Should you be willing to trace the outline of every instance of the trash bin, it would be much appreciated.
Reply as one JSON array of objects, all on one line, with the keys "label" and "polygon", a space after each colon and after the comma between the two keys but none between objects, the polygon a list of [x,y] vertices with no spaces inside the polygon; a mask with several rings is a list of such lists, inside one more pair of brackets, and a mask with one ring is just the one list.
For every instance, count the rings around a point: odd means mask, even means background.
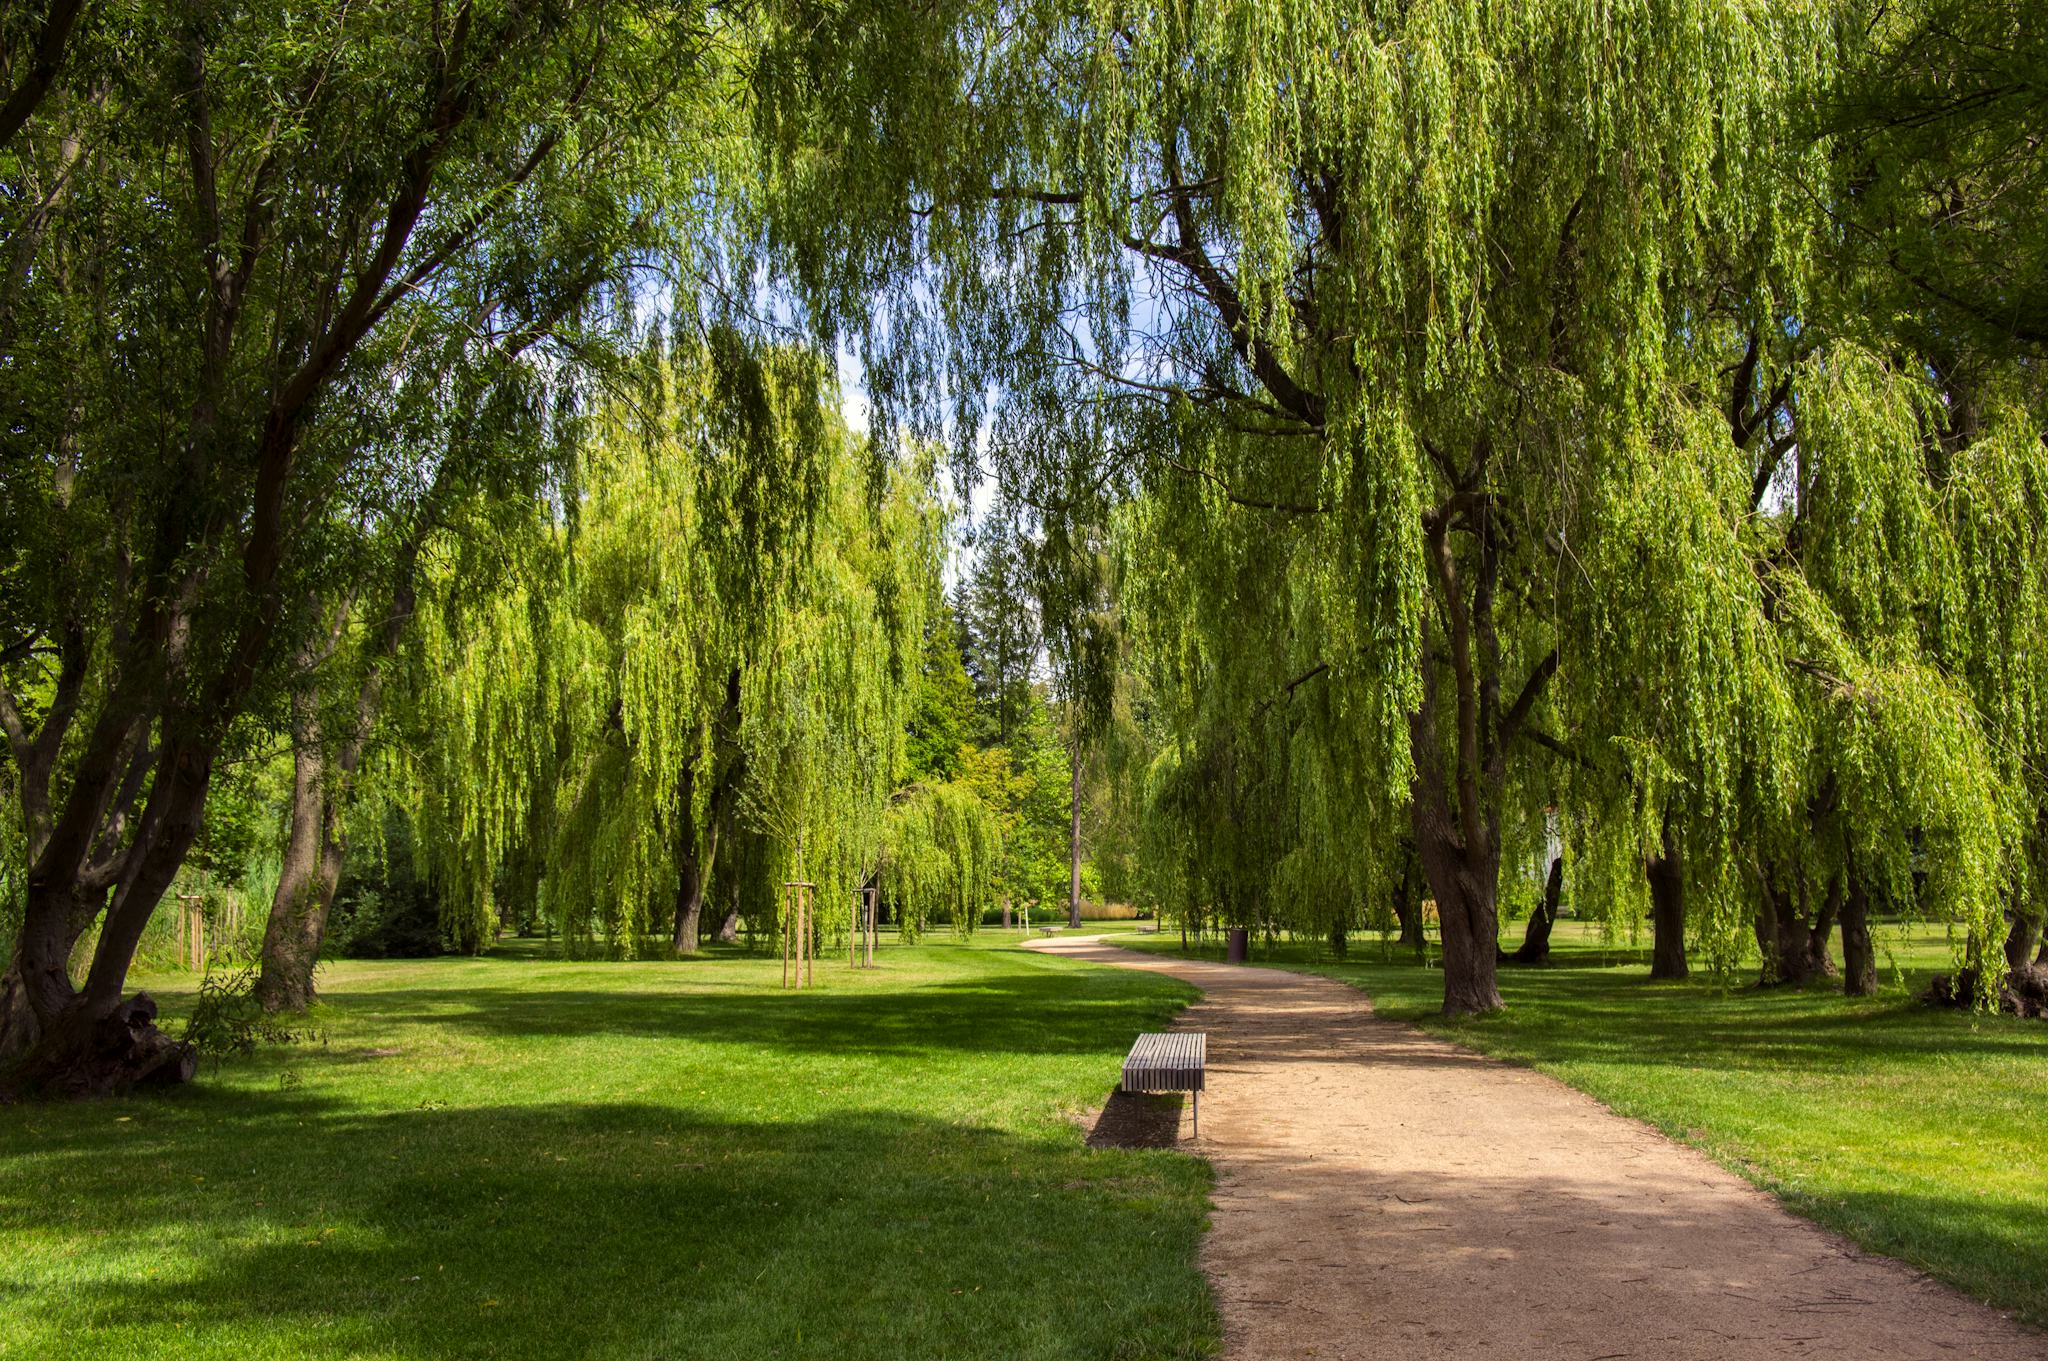
[{"label": "trash bin", "polygon": [[1227,962],[1235,964],[1245,963],[1248,958],[1248,928],[1240,927],[1232,927],[1226,929],[1227,953]]}]

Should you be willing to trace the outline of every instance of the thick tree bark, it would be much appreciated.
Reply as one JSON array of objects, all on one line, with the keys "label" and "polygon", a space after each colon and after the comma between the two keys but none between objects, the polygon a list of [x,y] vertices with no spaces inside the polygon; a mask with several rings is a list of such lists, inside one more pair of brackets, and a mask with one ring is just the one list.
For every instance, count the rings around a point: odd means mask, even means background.
[{"label": "thick tree bark", "polygon": [[1649,889],[1654,940],[1650,977],[1654,980],[1684,980],[1690,976],[1685,947],[1685,906],[1682,846],[1676,834],[1667,826],[1664,834],[1663,855],[1646,863],[1646,873]]},{"label": "thick tree bark", "polygon": [[1839,913],[1843,958],[1842,976],[1845,995],[1853,996],[1875,996],[1878,989],[1875,955],[1868,919],[1869,900],[1867,883],[1852,867],[1847,876],[1846,890],[1841,899]]},{"label": "thick tree bark", "polygon": [[1348,957],[1348,933],[1345,925],[1342,921],[1332,922],[1329,931],[1329,945],[1334,958],[1341,961]]},{"label": "thick tree bark", "polygon": [[1443,953],[1444,989],[1443,1014],[1451,1016],[1481,1014],[1502,1008],[1497,985],[1498,925],[1496,898],[1499,857],[1484,845],[1475,855],[1452,828],[1448,810],[1421,797],[1410,802],[1420,865],[1436,900]]},{"label": "thick tree bark", "polygon": [[2043,942],[2043,919],[2041,914],[2027,912],[2018,892],[2014,896],[2015,905],[2012,922],[2005,944],[2005,952],[2008,968],[2014,970],[2022,968],[2035,960],[2038,951],[2042,957],[2048,957],[2048,942]]},{"label": "thick tree bark", "polygon": [[1523,941],[1516,951],[1504,957],[1503,961],[1526,965],[1544,965],[1549,961],[1551,935],[1561,900],[1562,872],[1562,857],[1554,857],[1548,870],[1543,898],[1528,920]]}]

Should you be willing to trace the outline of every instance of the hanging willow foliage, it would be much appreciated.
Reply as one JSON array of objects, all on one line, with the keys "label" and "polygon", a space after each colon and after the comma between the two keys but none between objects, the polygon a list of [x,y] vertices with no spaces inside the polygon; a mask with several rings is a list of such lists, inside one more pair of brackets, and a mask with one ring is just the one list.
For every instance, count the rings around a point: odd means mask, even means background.
[{"label": "hanging willow foliage", "polygon": [[[1961,558],[2033,532],[1978,498],[2031,477],[1969,452],[1950,361],[1918,330],[1869,305],[1884,258],[1845,248],[1841,208],[1871,172],[1828,127],[1874,46],[1939,36],[1852,3],[1697,0],[1654,6],[1547,0],[1513,5],[1307,0],[1070,4],[944,6],[923,22],[839,11],[762,64],[771,90],[823,68],[851,74],[836,112],[763,101],[782,256],[820,318],[859,337],[884,419],[931,419],[941,392],[962,440],[978,439],[995,392],[989,456],[1011,486],[1092,484],[1115,493],[1130,632],[1162,721],[1147,837],[1158,894],[1197,918],[1323,929],[1379,900],[1407,841],[1418,851],[1444,923],[1447,1009],[1491,1009],[1499,876],[1563,835],[1578,904],[1632,927],[1653,865],[1682,861],[1683,900],[1673,922],[1724,973],[1748,954],[1764,902],[1876,891],[1891,909],[1955,920],[1964,951],[1982,951],[2017,863],[2014,828],[2039,822],[2012,749],[2033,685],[1980,651],[2014,626],[1967,623],[1970,610],[2033,568]],[[2039,445],[2010,436],[2009,462],[2039,466]],[[845,120],[820,151],[817,118]]]},{"label": "hanging willow foliage", "polygon": [[900,792],[891,802],[884,821],[879,867],[880,887],[896,914],[905,941],[913,941],[934,922],[947,921],[961,934],[971,933],[993,899],[1000,858],[1000,832],[995,814],[974,791],[955,781],[918,785]]},{"label": "hanging willow foliage", "polygon": [[[636,952],[676,902],[682,861],[717,808],[720,782],[738,786],[724,815],[735,851],[707,869],[756,881],[727,896],[773,932],[784,879],[815,881],[821,904],[838,902],[876,874],[887,807],[901,766],[907,697],[943,537],[930,459],[889,457],[840,428],[829,373],[814,354],[713,332],[705,343],[650,347],[642,392],[604,408],[561,523],[546,527],[528,553],[521,588],[447,615],[428,631],[433,745],[418,782],[448,892],[451,938],[474,943],[489,923],[493,893],[520,847],[538,850],[540,903],[571,939],[603,939],[615,953]],[[841,929],[839,913],[820,910],[820,928]]]}]

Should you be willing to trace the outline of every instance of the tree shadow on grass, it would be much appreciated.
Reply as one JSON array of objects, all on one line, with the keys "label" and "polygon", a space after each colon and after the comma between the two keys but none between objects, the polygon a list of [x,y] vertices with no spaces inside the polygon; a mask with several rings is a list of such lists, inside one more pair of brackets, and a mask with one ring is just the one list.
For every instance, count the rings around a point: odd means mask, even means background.
[{"label": "tree shadow on grass", "polygon": [[[1213,1313],[1192,1257],[1205,1215],[1206,1178],[1196,1163],[1156,1154],[1090,1153],[1066,1138],[1024,1136],[904,1114],[840,1113],[794,1122],[723,1121],[653,1104],[363,1111],[300,1095],[220,1092],[135,1124],[52,1110],[35,1152],[0,1168],[0,1243],[35,1241],[48,1257],[0,1248],[0,1280],[23,1354],[494,1357],[1024,1357],[1201,1355],[1213,1335]],[[1046,1309],[1040,1292],[1055,1281],[1062,1283],[1060,1308]]]},{"label": "tree shadow on grass", "polygon": [[328,993],[326,1003],[372,1031],[402,1024],[426,1024],[481,1036],[675,1038],[801,1054],[927,1055],[936,1052],[1050,1054],[1104,1053],[1104,1034],[1128,1037],[1162,1024],[1195,994],[1170,980],[1123,974],[1106,983],[1077,974],[1050,972],[935,983],[899,991],[807,990],[693,991],[675,987],[587,988],[550,986],[423,988]]}]

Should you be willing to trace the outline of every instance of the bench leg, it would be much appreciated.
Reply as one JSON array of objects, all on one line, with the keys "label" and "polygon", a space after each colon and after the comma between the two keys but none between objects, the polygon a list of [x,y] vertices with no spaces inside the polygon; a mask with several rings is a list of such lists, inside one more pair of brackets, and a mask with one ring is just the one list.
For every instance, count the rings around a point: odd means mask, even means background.
[{"label": "bench leg", "polygon": [[1196,1091],[1193,1095],[1193,1137],[1199,1139],[1199,1106],[1200,1092]]}]

